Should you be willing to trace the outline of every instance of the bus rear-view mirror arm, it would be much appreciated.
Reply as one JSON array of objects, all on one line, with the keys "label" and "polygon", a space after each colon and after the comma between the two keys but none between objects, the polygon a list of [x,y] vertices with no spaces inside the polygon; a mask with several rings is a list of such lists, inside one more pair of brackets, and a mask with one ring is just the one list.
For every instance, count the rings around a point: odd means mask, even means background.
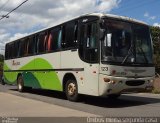
[{"label": "bus rear-view mirror arm", "polygon": [[105,34],[105,29],[100,29],[100,39],[101,41],[104,40]]}]

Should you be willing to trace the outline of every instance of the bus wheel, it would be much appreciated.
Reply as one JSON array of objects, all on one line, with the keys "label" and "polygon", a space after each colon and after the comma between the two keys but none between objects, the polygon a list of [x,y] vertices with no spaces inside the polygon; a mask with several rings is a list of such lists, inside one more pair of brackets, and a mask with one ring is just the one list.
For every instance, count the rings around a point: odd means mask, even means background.
[{"label": "bus wheel", "polygon": [[71,101],[77,101],[78,99],[78,88],[77,84],[75,80],[68,80],[66,83],[65,88],[65,92],[68,100]]},{"label": "bus wheel", "polygon": [[1,83],[3,85],[5,85],[5,83],[3,79]]},{"label": "bus wheel", "polygon": [[17,79],[17,88],[19,92],[23,92],[24,90],[24,83],[22,75],[19,75]]},{"label": "bus wheel", "polygon": [[111,94],[107,96],[109,97],[107,98],[111,99],[115,99],[119,98],[121,94]]}]

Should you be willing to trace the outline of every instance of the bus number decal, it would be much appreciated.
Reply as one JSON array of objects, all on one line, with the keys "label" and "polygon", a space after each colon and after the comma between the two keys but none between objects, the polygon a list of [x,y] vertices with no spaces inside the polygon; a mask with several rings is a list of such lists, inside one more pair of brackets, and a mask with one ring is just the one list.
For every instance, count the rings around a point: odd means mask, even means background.
[{"label": "bus number decal", "polygon": [[108,71],[108,67],[101,67],[101,70],[104,71]]}]

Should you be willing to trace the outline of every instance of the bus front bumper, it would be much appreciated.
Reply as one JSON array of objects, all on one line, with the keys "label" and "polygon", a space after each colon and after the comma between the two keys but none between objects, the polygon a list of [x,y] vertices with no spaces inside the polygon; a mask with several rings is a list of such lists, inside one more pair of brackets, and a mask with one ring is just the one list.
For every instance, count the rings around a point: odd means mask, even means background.
[{"label": "bus front bumper", "polygon": [[106,96],[112,94],[119,94],[129,92],[133,92],[137,93],[138,92],[142,92],[151,91],[153,88],[154,77],[135,78],[120,77],[116,77],[104,75],[100,75],[99,80],[100,78],[99,83],[99,96]]}]

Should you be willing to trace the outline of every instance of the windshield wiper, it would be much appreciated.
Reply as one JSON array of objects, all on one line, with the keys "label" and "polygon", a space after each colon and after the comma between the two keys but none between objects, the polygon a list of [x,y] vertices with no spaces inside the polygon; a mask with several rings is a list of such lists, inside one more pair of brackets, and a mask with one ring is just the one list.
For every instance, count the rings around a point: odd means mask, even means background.
[{"label": "windshield wiper", "polygon": [[141,51],[141,52],[143,55],[146,63],[148,63],[148,60],[142,48],[143,47],[138,47]]},{"label": "windshield wiper", "polygon": [[134,55],[133,50],[133,43],[132,43],[129,50],[128,51],[127,55],[126,55],[121,64],[124,64],[128,58],[131,54]]}]

